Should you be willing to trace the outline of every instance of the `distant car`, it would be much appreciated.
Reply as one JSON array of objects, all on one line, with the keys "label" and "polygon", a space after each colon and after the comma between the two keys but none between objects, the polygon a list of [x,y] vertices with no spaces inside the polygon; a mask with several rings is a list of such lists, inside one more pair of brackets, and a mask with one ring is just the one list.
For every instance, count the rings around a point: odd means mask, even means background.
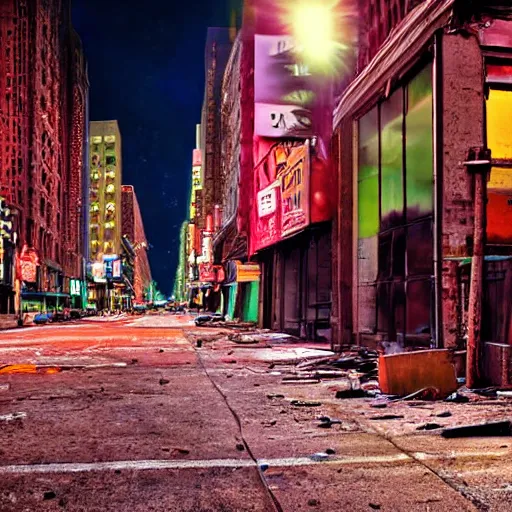
[{"label": "distant car", "polygon": [[38,313],[34,318],[34,323],[37,325],[44,325],[48,323],[49,323],[50,319],[47,313]]}]

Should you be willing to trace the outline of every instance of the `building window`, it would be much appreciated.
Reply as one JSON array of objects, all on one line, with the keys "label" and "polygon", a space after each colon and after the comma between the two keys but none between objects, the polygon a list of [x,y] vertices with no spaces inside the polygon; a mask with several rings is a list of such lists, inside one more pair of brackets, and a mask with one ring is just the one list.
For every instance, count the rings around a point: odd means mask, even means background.
[{"label": "building window", "polygon": [[359,119],[358,198],[358,323],[360,332],[379,333],[385,340],[403,342],[407,339],[414,343],[429,342],[432,328],[431,318],[433,289],[433,174],[432,66],[428,65],[422,71]]},{"label": "building window", "polygon": [[492,167],[487,187],[488,198],[487,207],[487,243],[491,245],[506,246],[512,245],[512,167],[509,162],[512,158],[512,138],[509,127],[512,114],[512,65],[508,62],[504,63],[487,65],[487,80],[490,86],[486,103],[487,141],[493,159],[502,160],[501,164]]}]

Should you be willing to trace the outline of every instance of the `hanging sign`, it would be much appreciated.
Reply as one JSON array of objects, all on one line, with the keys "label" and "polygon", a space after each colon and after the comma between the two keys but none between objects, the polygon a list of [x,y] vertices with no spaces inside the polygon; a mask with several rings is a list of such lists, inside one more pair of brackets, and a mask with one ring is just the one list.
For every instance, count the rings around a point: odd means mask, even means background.
[{"label": "hanging sign", "polygon": [[40,264],[39,256],[34,248],[29,248],[26,243],[23,247],[19,257],[17,261],[17,270],[18,278],[22,281],[29,283],[35,283],[37,280],[37,268]]}]

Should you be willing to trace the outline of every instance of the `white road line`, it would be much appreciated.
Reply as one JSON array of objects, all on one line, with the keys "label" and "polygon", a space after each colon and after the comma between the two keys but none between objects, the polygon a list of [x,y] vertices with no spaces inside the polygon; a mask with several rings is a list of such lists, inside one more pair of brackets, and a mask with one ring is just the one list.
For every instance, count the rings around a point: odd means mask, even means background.
[{"label": "white road line", "polygon": [[451,460],[463,458],[490,458],[499,457],[510,456],[510,450],[506,449],[501,450],[503,451],[489,451],[477,452],[473,451],[463,452],[457,452],[453,451],[448,453],[442,454],[432,454],[420,452],[413,453],[412,455],[415,459],[424,461],[429,460]]},{"label": "white road line", "polygon": [[[0,474],[60,473],[66,473],[121,470],[151,470],[174,469],[196,469],[224,467],[229,468],[237,468],[256,467],[252,459],[214,459],[212,460],[157,460],[123,461],[91,463],[58,463],[27,465],[16,465],[0,466]],[[258,461],[259,466],[266,465],[270,467],[288,467],[323,464],[354,464],[399,462],[413,459],[404,454],[398,454],[387,456],[351,457],[332,457],[327,460],[317,461],[307,457],[292,458],[263,459]]]}]

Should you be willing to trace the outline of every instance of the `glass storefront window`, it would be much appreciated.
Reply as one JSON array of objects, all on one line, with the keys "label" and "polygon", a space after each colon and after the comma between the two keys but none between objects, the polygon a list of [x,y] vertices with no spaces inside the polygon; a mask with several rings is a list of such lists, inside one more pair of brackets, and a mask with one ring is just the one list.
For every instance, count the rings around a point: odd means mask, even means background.
[{"label": "glass storefront window", "polygon": [[423,336],[430,342],[431,320],[433,256],[433,121],[432,66],[428,65],[407,83],[400,87],[359,120],[358,215],[359,226],[358,253],[358,304],[360,332],[379,332],[388,341],[403,342],[405,337]]}]

